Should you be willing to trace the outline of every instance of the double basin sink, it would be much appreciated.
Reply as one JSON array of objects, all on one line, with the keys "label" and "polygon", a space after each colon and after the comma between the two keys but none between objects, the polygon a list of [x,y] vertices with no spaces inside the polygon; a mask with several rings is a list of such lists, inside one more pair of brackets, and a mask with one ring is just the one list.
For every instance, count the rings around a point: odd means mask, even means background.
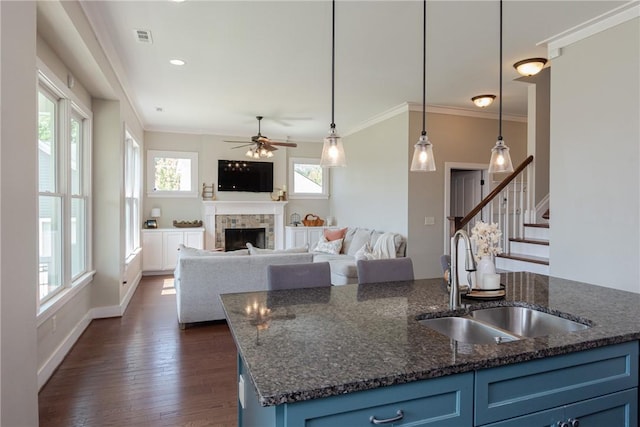
[{"label": "double basin sink", "polygon": [[508,342],[527,338],[544,336],[561,333],[575,332],[589,328],[589,326],[575,321],[526,307],[508,306],[476,309],[464,316],[456,316],[442,317],[419,320],[421,324],[446,336],[457,341],[474,344],[486,344]]}]

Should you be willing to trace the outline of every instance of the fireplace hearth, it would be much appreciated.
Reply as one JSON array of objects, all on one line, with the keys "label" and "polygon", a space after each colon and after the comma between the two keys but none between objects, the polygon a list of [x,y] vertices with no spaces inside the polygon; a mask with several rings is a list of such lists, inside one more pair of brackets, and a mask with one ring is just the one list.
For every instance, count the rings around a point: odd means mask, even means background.
[{"label": "fireplace hearth", "polygon": [[265,228],[227,228],[224,230],[225,240],[225,251],[232,251],[240,249],[246,249],[246,243],[248,242],[258,248],[265,248],[266,232]]}]

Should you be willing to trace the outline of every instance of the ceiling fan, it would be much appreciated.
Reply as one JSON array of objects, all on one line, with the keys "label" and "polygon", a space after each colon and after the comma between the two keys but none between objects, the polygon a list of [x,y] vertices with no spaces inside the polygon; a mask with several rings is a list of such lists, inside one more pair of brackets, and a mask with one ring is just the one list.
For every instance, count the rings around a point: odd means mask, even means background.
[{"label": "ceiling fan", "polygon": [[266,136],[261,134],[261,121],[264,116],[256,116],[258,123],[258,134],[251,137],[251,142],[227,140],[224,142],[237,143],[244,143],[244,144],[233,148],[250,147],[245,155],[248,157],[256,159],[273,157],[273,151],[279,149],[275,146],[293,147],[297,147],[297,143],[285,142],[280,142],[271,140]]}]

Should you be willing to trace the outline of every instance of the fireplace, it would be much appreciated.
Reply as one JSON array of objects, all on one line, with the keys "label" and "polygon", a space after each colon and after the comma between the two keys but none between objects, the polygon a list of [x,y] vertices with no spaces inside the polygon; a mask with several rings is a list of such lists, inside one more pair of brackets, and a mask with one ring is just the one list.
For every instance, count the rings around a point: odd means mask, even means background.
[{"label": "fireplace", "polygon": [[224,230],[225,240],[225,251],[231,251],[241,249],[246,249],[246,243],[248,242],[258,248],[265,248],[265,244],[266,232],[265,228],[227,228]]}]

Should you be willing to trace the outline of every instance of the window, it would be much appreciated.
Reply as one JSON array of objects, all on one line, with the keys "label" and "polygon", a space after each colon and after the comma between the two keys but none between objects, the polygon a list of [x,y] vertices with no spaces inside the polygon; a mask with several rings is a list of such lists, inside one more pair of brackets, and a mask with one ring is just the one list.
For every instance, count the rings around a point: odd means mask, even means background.
[{"label": "window", "polygon": [[328,186],[328,169],[320,167],[320,159],[310,158],[290,158],[289,165],[289,192],[288,196],[293,199],[297,198],[316,199],[328,198],[329,193]]},{"label": "window", "polygon": [[88,247],[89,231],[89,170],[88,165],[90,141],[90,114],[71,99],[63,90],[58,90],[64,85],[56,85],[41,71],[39,75],[38,100],[38,153],[39,197],[38,201],[39,219],[38,227],[39,243],[38,283],[40,302],[45,301],[66,287],[72,286],[74,280],[86,273],[90,264]]},{"label": "window", "polygon": [[198,153],[192,152],[159,151],[149,150],[147,156],[147,195],[151,197],[198,197]]},{"label": "window", "polygon": [[139,145],[127,131],[125,139],[125,223],[126,245],[126,258],[130,258],[140,246],[139,240],[141,223],[140,211],[141,187],[141,174],[140,170],[141,158]]}]

